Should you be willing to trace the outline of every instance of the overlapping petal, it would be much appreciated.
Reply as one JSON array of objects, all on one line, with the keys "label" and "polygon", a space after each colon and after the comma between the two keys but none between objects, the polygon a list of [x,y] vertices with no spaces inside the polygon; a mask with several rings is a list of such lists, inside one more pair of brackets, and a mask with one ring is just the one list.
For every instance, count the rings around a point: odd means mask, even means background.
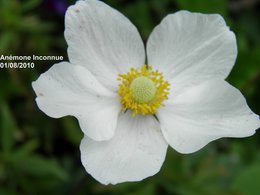
[{"label": "overlapping petal", "polygon": [[148,64],[164,72],[166,79],[171,82],[171,95],[175,96],[184,91],[190,87],[194,86],[213,78],[218,78],[225,79],[230,72],[235,62],[237,52],[236,39],[234,33],[230,31],[223,18],[217,14],[207,14],[193,13],[186,11],[181,11],[167,16],[162,21],[154,30],[151,34],[148,41],[147,46]]},{"label": "overlapping petal", "polygon": [[165,138],[172,147],[179,152],[184,153],[189,153],[194,152],[200,149],[211,141],[223,137],[244,137],[253,135],[260,126],[259,116],[253,113],[247,105],[246,101],[242,94],[235,88],[230,85],[225,81],[221,80],[211,80],[193,88],[183,93],[174,99],[165,103],[165,107],[160,109],[158,113],[158,116],[163,134]]},{"label": "overlapping petal", "polygon": [[66,62],[62,62],[53,66],[46,72],[41,75],[32,85],[37,96],[36,101],[39,108],[48,115],[55,118],[71,115],[75,116],[79,121],[81,128],[86,135],[96,140],[105,140],[110,139],[113,135],[116,127],[118,115],[120,108],[120,104],[116,94],[103,87],[88,70],[80,66],[74,66]]},{"label": "overlapping petal", "polygon": [[81,143],[80,149],[82,162],[87,172],[100,182],[104,184],[112,183],[113,184],[129,181],[139,181],[158,172],[165,158],[167,148],[167,144],[162,136],[159,125],[155,118],[152,116],[143,116],[133,117],[128,113],[122,113],[119,117],[118,124],[115,135],[110,141],[97,142],[92,140],[85,136]]},{"label": "overlapping petal", "polygon": [[116,10],[112,8],[100,1],[94,0],[81,1],[81,0],[67,10],[65,18],[65,37],[68,44],[68,52],[69,58],[72,63],[86,67],[89,71],[93,73],[102,84],[116,91],[118,84],[117,79],[119,73],[127,73],[131,67],[141,67],[145,61],[145,54],[142,40],[135,26],[124,16]]}]

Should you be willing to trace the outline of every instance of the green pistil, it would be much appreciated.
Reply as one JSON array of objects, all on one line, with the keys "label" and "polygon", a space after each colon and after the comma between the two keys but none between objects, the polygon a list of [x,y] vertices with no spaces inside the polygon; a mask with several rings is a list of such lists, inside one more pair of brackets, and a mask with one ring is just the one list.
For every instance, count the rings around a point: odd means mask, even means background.
[{"label": "green pistil", "polygon": [[135,78],[132,82],[130,86],[131,92],[132,90],[132,95],[135,101],[139,103],[148,103],[152,100],[153,100],[156,94],[156,87],[154,82],[150,79],[144,76],[140,76],[140,77]]}]

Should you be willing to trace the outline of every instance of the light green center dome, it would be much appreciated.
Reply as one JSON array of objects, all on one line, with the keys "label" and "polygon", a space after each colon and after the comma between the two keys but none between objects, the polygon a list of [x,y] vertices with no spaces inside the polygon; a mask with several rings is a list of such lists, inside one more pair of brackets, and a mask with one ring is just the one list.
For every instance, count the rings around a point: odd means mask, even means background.
[{"label": "light green center dome", "polygon": [[147,103],[154,99],[156,92],[156,88],[155,84],[151,79],[144,76],[140,76],[140,77],[135,78],[132,82],[130,86],[131,92],[132,90],[132,95],[135,101],[139,103]]}]

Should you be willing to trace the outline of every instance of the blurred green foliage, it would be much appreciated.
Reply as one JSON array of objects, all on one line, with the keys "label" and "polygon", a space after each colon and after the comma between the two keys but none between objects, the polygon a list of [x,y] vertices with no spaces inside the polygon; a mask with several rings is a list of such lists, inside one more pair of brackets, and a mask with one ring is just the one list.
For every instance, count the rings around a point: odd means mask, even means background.
[{"label": "blurred green foliage", "polygon": [[[48,117],[37,108],[34,100],[35,96],[30,83],[56,62],[47,61],[37,62],[35,69],[0,69],[0,194],[6,195],[27,194],[104,194],[151,195],[156,194],[197,195],[260,195],[260,134],[244,139],[222,139],[214,142],[198,152],[188,155],[182,155],[169,148],[166,160],[160,173],[141,182],[125,183],[114,186],[112,185],[104,186],[98,183],[87,174],[80,162],[79,145],[82,135],[76,120],[70,116],[56,120]],[[146,40],[152,30],[161,20],[166,15],[182,9],[198,12],[209,13],[220,13],[237,36],[238,48],[238,56],[236,64],[228,80],[233,85],[239,88],[245,96],[251,109],[259,115],[260,111],[260,11],[259,1],[197,0],[110,0],[106,2],[125,14],[138,27],[144,40]],[[66,44],[63,37],[64,23],[64,16],[46,5],[47,0],[0,0],[0,54],[27,55],[61,55],[66,58]],[[63,1],[68,5],[75,1]],[[54,3],[55,0],[47,2]]]}]

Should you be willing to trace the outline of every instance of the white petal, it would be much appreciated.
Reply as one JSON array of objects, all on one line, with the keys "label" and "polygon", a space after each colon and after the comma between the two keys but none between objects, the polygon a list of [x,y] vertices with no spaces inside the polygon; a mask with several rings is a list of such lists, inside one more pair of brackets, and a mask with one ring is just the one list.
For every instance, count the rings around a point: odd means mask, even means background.
[{"label": "white petal", "polygon": [[70,61],[74,64],[84,66],[96,76],[99,81],[106,86],[115,90],[118,84],[117,79],[119,73],[127,73],[131,67],[139,67],[144,65],[145,59],[144,45],[136,28],[128,19],[116,10],[110,7],[101,1],[93,0],[88,0],[86,1],[79,1],[73,6],[69,7],[65,17],[65,37],[68,44],[68,53]]},{"label": "white petal", "polygon": [[228,26],[226,26],[225,22],[221,16],[217,14],[207,14],[191,13],[187,11],[181,11],[174,14],[168,15],[153,31],[149,38],[147,46],[148,64],[164,72],[166,79],[172,82],[171,88],[172,92],[170,95],[182,93],[181,92],[191,86],[199,84],[212,78],[226,78],[233,66],[237,55],[237,50],[236,39],[234,33],[230,31]]},{"label": "white petal", "polygon": [[159,171],[162,164],[165,158],[167,148],[167,144],[164,139],[161,133],[158,122],[156,120],[153,116],[142,116],[132,117],[128,112],[119,116],[117,129],[114,137],[110,141],[97,142],[90,139],[85,136],[81,143],[80,150],[81,148],[81,160],[87,172],[100,182],[104,184],[112,183],[113,184],[129,181],[138,181],[155,174]]},{"label": "white petal", "polygon": [[253,135],[260,126],[259,116],[253,113],[247,105],[246,101],[240,91],[230,85],[226,81],[216,80],[211,80],[187,91],[174,99],[165,103],[165,107],[159,110],[158,115],[164,137],[173,148],[182,153],[190,153],[198,150],[213,140],[223,137],[244,137]]},{"label": "white petal", "polygon": [[37,95],[36,102],[41,110],[51,117],[57,118],[69,115],[75,116],[79,121],[82,131],[91,138],[97,140],[105,140],[110,139],[113,135],[116,127],[118,115],[120,108],[120,104],[116,97],[117,95],[103,87],[88,70],[80,66],[74,66],[66,62],[62,62],[53,66],[46,72],[41,75],[36,81],[32,83],[33,88]]}]

